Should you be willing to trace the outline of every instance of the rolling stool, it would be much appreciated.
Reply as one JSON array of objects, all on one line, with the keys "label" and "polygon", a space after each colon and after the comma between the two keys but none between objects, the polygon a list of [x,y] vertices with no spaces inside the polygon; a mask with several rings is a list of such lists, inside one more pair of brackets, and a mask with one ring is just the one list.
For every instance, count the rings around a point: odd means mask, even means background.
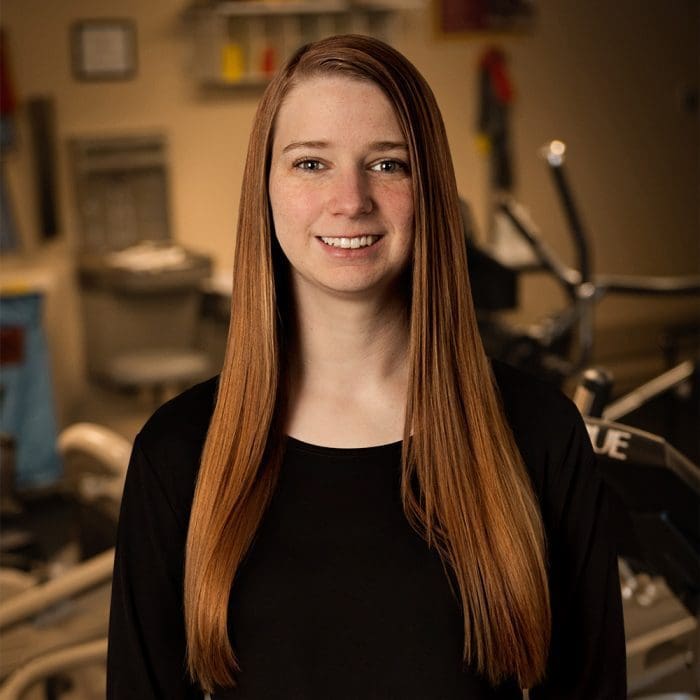
[{"label": "rolling stool", "polygon": [[183,389],[207,377],[210,363],[208,352],[195,347],[202,300],[201,284],[210,275],[211,261],[205,256],[195,254],[170,244],[142,243],[120,252],[97,256],[84,256],[81,261],[80,270],[88,369],[91,378],[112,388],[135,390],[155,404],[160,404]]},{"label": "rolling stool", "polygon": [[164,349],[162,350],[144,350],[121,354],[110,361],[105,368],[104,376],[111,384],[129,389],[135,389],[144,397],[157,406],[165,402],[187,387],[207,377],[209,373],[209,361],[206,353],[195,350],[184,350]]}]

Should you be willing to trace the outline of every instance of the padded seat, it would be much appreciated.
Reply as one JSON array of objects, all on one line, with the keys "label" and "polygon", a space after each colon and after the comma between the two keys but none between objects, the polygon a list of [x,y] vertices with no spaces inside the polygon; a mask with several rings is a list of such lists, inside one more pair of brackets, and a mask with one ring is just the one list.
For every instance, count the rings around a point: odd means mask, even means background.
[{"label": "padded seat", "polygon": [[120,354],[107,363],[104,372],[105,377],[110,383],[123,388],[131,388],[169,394],[181,388],[189,386],[206,377],[209,372],[209,361],[206,353],[198,350],[163,349],[161,350],[142,350]]}]

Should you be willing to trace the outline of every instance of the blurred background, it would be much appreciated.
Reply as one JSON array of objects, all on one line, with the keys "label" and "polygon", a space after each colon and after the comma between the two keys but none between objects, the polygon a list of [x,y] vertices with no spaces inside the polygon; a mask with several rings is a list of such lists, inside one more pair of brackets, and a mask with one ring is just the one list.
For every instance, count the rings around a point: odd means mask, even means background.
[{"label": "blurred background", "polygon": [[[697,691],[698,503],[700,444],[697,371],[700,318],[700,128],[698,108],[700,5],[697,1],[447,0],[239,2],[5,0],[2,6],[0,275],[2,484],[2,576],[0,580],[0,698],[30,697],[103,698],[103,661],[111,551],[123,473],[131,442],[148,415],[173,394],[219,371],[227,327],[235,230],[244,161],[253,114],[267,79],[297,46],[320,36],[347,31],[379,35],[405,53],[432,85],[446,124],[463,207],[465,233],[484,339],[490,353],[558,384],[572,396],[582,387],[581,370],[595,365],[611,373],[612,388],[596,389],[597,410],[579,403],[583,411],[651,432],[666,446],[657,454],[648,446],[638,468],[681,474],[657,512],[680,510],[681,539],[647,538],[648,557],[632,547],[620,577],[625,598],[631,697],[667,692],[689,699]],[[616,458],[634,439],[590,425],[599,458]],[[678,545],[674,574],[657,561]],[[613,406],[632,391],[630,404]]]}]

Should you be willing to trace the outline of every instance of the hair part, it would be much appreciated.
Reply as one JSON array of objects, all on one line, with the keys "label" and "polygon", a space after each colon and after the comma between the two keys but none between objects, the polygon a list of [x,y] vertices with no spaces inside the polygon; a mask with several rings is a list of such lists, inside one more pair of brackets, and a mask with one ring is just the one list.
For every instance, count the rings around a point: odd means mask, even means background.
[{"label": "hair part", "polygon": [[284,98],[301,80],[324,75],[340,75],[375,83],[391,101],[408,146],[413,181],[415,238],[410,285],[410,374],[402,457],[402,497],[405,514],[412,527],[440,554],[461,605],[464,622],[464,657],[494,685],[513,677],[525,689],[544,675],[550,636],[550,613],[544,532],[536,496],[499,402],[497,389],[479,337],[470,289],[456,183],[444,125],[432,91],[417,70],[398,52],[374,38],[350,35],[328,38],[300,48],[268,86],[255,117],[245,166],[235,249],[231,319],[216,403],[203,452],[192,508],[186,548],[184,599],[189,673],[207,692],[234,684],[238,665],[228,635],[228,603],[234,579],[274,492],[283,455],[288,369],[282,348],[288,341],[288,311],[282,254],[276,247],[267,188],[275,120]]}]

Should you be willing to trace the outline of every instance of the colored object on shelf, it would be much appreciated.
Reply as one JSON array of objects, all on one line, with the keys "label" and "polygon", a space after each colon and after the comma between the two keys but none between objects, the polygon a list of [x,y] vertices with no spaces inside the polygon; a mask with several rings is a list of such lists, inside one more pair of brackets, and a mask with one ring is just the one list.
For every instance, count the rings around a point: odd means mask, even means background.
[{"label": "colored object on shelf", "polygon": [[222,76],[225,81],[230,82],[239,82],[242,78],[245,72],[244,58],[241,46],[237,43],[229,42],[222,47]]},{"label": "colored object on shelf", "polygon": [[262,57],[262,71],[265,76],[271,76],[277,69],[277,53],[274,47],[268,45],[263,52]]}]

